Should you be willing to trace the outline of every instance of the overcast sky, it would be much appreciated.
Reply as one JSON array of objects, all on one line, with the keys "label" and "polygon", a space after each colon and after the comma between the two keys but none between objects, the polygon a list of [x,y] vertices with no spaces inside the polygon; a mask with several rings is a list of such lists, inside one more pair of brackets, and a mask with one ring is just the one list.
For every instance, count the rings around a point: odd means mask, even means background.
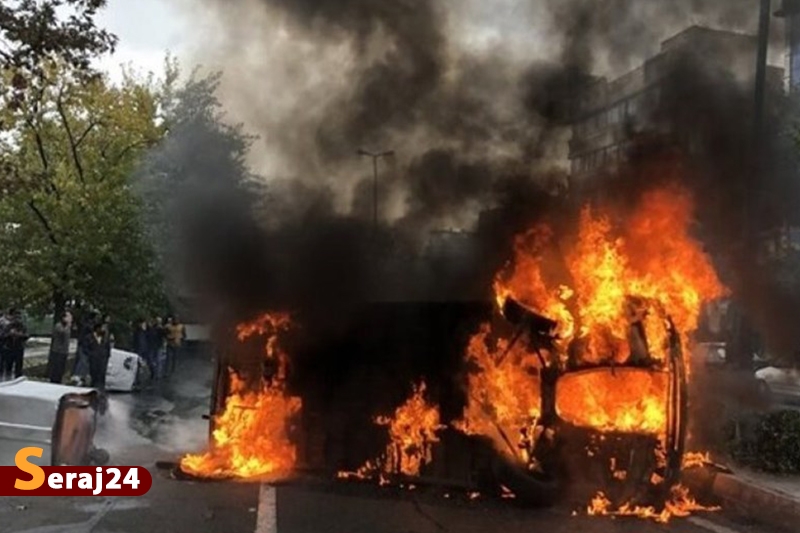
[{"label": "overcast sky", "polygon": [[97,22],[99,26],[107,29],[118,36],[119,40],[117,51],[113,56],[106,56],[99,62],[102,68],[109,71],[113,78],[118,78],[121,64],[132,64],[136,70],[151,71],[157,74],[163,73],[163,60],[168,51],[182,60],[190,54],[194,41],[185,16],[178,6],[180,0],[110,0],[106,9],[101,12]]}]

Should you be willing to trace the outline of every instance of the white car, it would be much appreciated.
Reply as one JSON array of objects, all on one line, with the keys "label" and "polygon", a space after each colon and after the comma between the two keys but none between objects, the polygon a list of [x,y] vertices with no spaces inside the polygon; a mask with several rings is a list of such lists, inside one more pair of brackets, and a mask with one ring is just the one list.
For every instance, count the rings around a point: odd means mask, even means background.
[{"label": "white car", "polygon": [[768,366],[755,372],[755,377],[759,384],[759,388],[764,395],[780,403],[795,403],[800,404],[800,371],[797,367],[793,368],[772,366]]},{"label": "white car", "polygon": [[112,348],[108,363],[106,374],[106,391],[129,392],[135,390],[141,383],[141,377],[146,366],[146,362],[137,354],[115,348]]},{"label": "white car", "polygon": [[722,342],[705,342],[695,344],[692,351],[692,357],[693,361],[696,365],[715,366],[724,365],[726,362],[726,343]]},{"label": "white car", "polygon": [[21,447],[34,446],[44,449],[42,457],[30,461],[41,466],[48,466],[64,464],[87,464],[92,460],[98,403],[97,391],[89,388],[79,388],[30,380],[22,376],[14,380],[0,383],[0,466],[15,465],[15,456]]}]

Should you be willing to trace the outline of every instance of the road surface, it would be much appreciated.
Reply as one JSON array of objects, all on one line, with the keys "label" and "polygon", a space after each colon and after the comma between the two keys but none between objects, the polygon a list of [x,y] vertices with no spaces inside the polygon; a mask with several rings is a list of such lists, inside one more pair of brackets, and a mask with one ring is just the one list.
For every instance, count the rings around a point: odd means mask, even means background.
[{"label": "road surface", "polygon": [[111,452],[113,464],[143,465],[150,469],[155,483],[149,493],[141,498],[42,498],[20,497],[0,499],[0,533],[252,533],[257,531],[257,521],[262,523],[260,533],[535,533],[777,533],[771,529],[732,520],[723,514],[696,515],[688,519],[675,519],[666,525],[638,519],[589,518],[581,509],[567,506],[546,510],[527,510],[518,508],[506,501],[480,499],[471,500],[463,494],[448,494],[420,489],[412,491],[357,484],[343,484],[320,480],[298,482],[276,488],[276,529],[263,529],[263,512],[259,521],[259,484],[184,481],[173,479],[168,472],[155,467],[156,460],[173,460],[183,451],[203,448],[207,435],[207,423],[201,416],[207,412],[212,368],[206,359],[194,359],[182,362],[175,380],[163,388],[139,394],[112,396],[109,412],[98,433],[98,441]]}]

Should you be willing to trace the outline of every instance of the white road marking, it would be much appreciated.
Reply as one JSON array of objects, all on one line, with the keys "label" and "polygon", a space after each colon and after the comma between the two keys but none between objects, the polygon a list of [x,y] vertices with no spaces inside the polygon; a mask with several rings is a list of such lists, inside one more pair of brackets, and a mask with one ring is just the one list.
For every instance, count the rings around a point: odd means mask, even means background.
[{"label": "white road marking", "polygon": [[694,516],[696,517],[689,517],[687,521],[697,526],[713,532],[714,533],[740,533],[733,529],[723,526],[702,518]]},{"label": "white road marking", "polygon": [[259,494],[259,498],[255,533],[277,533],[277,517],[276,490],[273,486],[266,484],[261,484]]}]

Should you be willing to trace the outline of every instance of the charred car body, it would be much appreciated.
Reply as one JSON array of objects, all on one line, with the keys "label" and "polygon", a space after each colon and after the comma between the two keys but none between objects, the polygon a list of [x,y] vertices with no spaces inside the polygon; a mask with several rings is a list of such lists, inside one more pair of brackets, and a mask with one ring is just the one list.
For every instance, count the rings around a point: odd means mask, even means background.
[{"label": "charred car body", "polygon": [[[508,356],[516,342],[525,342],[527,350],[536,355],[540,365],[530,370],[532,383],[538,383],[541,399],[539,416],[527,427],[521,427],[519,435],[509,436],[497,425],[507,449],[497,450],[491,462],[491,479],[495,485],[510,488],[519,501],[529,504],[549,504],[569,494],[583,501],[600,486],[612,502],[651,505],[664,502],[679,479],[686,437],[687,401],[687,380],[679,335],[669,318],[663,317],[668,357],[666,361],[651,356],[643,323],[634,317],[629,326],[630,355],[622,364],[615,363],[612,356],[606,362],[582,363],[580,338],[573,339],[568,346],[559,346],[555,322],[508,298],[503,305],[502,314],[517,330],[502,357]],[[651,399],[652,405],[641,405],[643,396]],[[642,301],[631,300],[631,305],[641,307]]]}]

